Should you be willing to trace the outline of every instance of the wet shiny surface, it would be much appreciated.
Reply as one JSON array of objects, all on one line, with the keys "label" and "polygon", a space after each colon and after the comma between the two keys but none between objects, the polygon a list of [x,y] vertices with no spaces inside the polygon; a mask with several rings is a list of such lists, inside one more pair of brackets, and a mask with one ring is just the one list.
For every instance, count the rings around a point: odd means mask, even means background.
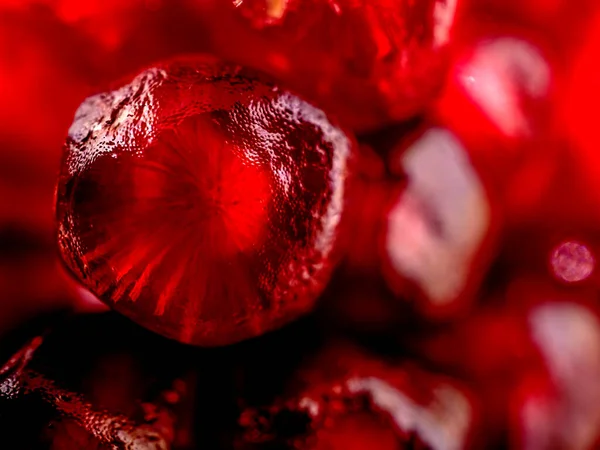
[{"label": "wet shiny surface", "polygon": [[206,57],[176,60],[144,71],[125,87],[87,99],[78,110],[67,140],[58,192],[59,242],[63,259],[72,272],[96,295],[134,320],[158,332],[184,342],[205,345],[224,344],[263,333],[309,310],[328,278],[335,256],[347,185],[352,141],[319,110],[291,94],[262,80],[253,73]]}]

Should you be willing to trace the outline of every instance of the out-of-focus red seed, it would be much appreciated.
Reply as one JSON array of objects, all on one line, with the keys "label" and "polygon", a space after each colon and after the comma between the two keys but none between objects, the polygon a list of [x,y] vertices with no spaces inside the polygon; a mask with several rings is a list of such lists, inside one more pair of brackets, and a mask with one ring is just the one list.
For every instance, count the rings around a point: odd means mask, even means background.
[{"label": "out-of-focus red seed", "polygon": [[435,119],[451,130],[465,146],[493,200],[501,206],[508,221],[515,220],[510,216],[517,215],[539,202],[557,168],[559,147],[553,141],[556,137],[553,121],[556,104],[556,87],[558,75],[554,61],[538,43],[542,40],[528,32],[509,27],[490,30],[482,30],[466,36],[455,57],[448,80],[441,98],[436,103],[433,113]]},{"label": "out-of-focus red seed", "polygon": [[382,248],[384,274],[391,288],[399,294],[420,298],[418,307],[427,314],[436,317],[454,315],[471,303],[479,287],[493,251],[498,230],[496,212],[490,202],[487,191],[477,167],[473,165],[468,151],[450,131],[442,128],[430,128],[407,149],[400,148],[391,155],[390,166],[392,171],[406,174],[406,187],[392,202],[384,224]]},{"label": "out-of-focus red seed", "polygon": [[384,123],[408,117],[421,112],[436,94],[442,83],[447,61],[446,51],[450,42],[457,4],[457,0],[431,0],[413,1],[379,0],[374,1],[358,0],[231,0],[214,2],[196,1],[200,14],[205,17],[219,17],[219,20],[208,20],[206,24],[215,53],[231,60],[266,71],[310,98],[318,99],[326,109],[334,112],[343,122],[356,129],[374,128]]},{"label": "out-of-focus red seed", "polygon": [[597,381],[600,376],[600,322],[597,312],[585,305],[577,302],[561,301],[560,296],[533,307],[528,314],[532,339],[538,347],[544,359],[546,370],[545,378],[525,376],[519,390],[515,392],[512,422],[515,448],[534,450],[548,448],[580,449],[584,450],[596,448],[600,438],[600,390]]},{"label": "out-of-focus red seed", "polygon": [[[309,420],[305,433],[297,436],[298,448],[336,448],[361,449],[360,444],[366,432],[372,433],[374,442],[388,445],[396,439],[396,445],[419,445],[436,450],[456,450],[470,447],[477,423],[477,405],[468,389],[454,379],[423,370],[412,363],[387,363],[351,345],[337,343],[327,347],[306,363],[297,371],[290,383],[290,392],[263,410],[251,408],[243,413],[241,422],[246,429],[246,435],[257,440],[267,437],[279,414],[292,413],[303,415]],[[355,429],[347,429],[347,423],[356,420]],[[373,419],[377,419],[378,427],[372,427]]]}]

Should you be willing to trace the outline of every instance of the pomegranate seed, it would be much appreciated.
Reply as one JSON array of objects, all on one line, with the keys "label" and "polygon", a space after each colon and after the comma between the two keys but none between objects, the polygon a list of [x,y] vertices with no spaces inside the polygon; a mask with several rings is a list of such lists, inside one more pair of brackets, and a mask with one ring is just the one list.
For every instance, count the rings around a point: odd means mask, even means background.
[{"label": "pomegranate seed", "polygon": [[[471,54],[454,66],[453,80],[466,98],[461,102],[468,101],[479,110],[469,115],[482,114],[495,129],[495,138],[506,139],[528,138],[533,133],[536,122],[541,122],[536,106],[548,98],[551,80],[551,68],[538,48],[526,40],[511,36],[481,38],[470,50]],[[454,119],[457,125],[465,127],[465,132],[481,134],[486,132],[488,128],[482,123],[477,128],[468,127],[464,117],[459,117],[456,110],[452,113],[447,110],[447,121]]]},{"label": "pomegranate seed", "polygon": [[384,270],[391,287],[400,293],[405,291],[407,281],[416,285],[426,299],[422,306],[426,311],[436,314],[458,307],[458,301],[478,286],[482,264],[476,265],[489,238],[492,215],[485,190],[462,145],[449,131],[437,127],[429,130],[407,150],[394,158],[393,165],[402,166],[408,178],[406,190],[402,192],[389,212],[384,242]]},{"label": "pomegranate seed", "polygon": [[546,381],[524,377],[520,390],[515,394],[515,419],[517,447],[532,450],[551,447],[556,448],[595,449],[600,441],[600,388],[597,382],[600,375],[600,323],[597,314],[584,305],[571,302],[554,301],[533,307],[529,314],[532,336],[544,357],[547,370]]},{"label": "pomegranate seed", "polygon": [[384,123],[414,115],[422,111],[440,89],[447,64],[447,49],[451,41],[451,34],[457,7],[457,0],[422,0],[417,2],[406,0],[230,0],[226,1],[196,1],[201,14],[206,17],[219,17],[218,21],[210,20],[206,25],[216,53],[230,60],[268,72],[310,98],[318,98],[327,109],[333,111],[343,122],[356,129],[372,129]]},{"label": "pomegranate seed", "polygon": [[[417,368],[412,364],[384,364],[373,356],[349,345],[338,343],[327,347],[297,371],[292,386],[301,388],[265,408],[249,408],[242,413],[240,423],[245,429],[245,435],[248,441],[267,442],[277,437],[278,416],[295,415],[301,420],[304,415],[305,430],[290,440],[298,444],[295,448],[336,448],[361,449],[365,438],[364,433],[375,433],[376,442],[386,448],[391,439],[390,430],[395,434],[396,444],[417,445],[435,450],[457,450],[469,446],[472,436],[476,406],[468,390],[451,378],[437,375]],[[373,419],[379,419],[377,428],[372,428]],[[354,418],[355,428],[347,428]]]},{"label": "pomegranate seed", "polygon": [[554,139],[552,121],[555,104],[554,86],[556,82],[555,67],[547,53],[538,43],[539,38],[526,31],[511,28],[501,27],[495,32],[478,30],[467,37],[458,52],[442,96],[436,103],[433,112],[435,119],[453,132],[463,143],[493,201],[501,206],[508,221],[524,215],[541,200],[543,194],[556,170],[558,149]]},{"label": "pomegranate seed", "polygon": [[77,278],[99,298],[142,325],[176,340],[201,345],[225,344],[261,334],[308,311],[326,283],[336,258],[353,142],[318,109],[244,69],[201,57],[176,60],[145,70],[129,84],[117,90],[86,99],[78,111],[68,137],[58,189],[59,244],[64,261]]}]

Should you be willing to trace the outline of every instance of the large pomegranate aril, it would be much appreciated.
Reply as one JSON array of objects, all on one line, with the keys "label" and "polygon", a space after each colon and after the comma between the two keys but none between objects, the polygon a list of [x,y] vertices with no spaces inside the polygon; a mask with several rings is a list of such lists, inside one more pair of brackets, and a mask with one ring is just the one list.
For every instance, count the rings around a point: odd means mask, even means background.
[{"label": "large pomegranate aril", "polygon": [[176,340],[201,345],[220,345],[248,338],[279,326],[308,311],[327,281],[335,259],[348,181],[348,165],[353,142],[317,108],[262,79],[253,72],[209,58],[197,57],[170,61],[144,71],[129,84],[117,90],[88,98],[78,110],[67,140],[59,184],[57,212],[61,255],[69,268],[94,294],[138,323]]}]

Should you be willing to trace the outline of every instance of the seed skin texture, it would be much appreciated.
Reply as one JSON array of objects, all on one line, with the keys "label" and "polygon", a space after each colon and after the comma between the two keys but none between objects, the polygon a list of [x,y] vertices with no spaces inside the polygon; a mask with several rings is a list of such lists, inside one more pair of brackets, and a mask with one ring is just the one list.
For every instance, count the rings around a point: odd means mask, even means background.
[{"label": "seed skin texture", "polygon": [[206,56],[177,58],[147,69],[121,88],[86,99],[77,112],[66,141],[57,192],[58,241],[62,259],[74,276],[101,300],[143,326],[177,341],[204,346],[223,345],[247,339],[278,327],[309,311],[327,282],[337,260],[354,144],[352,138],[330,121],[322,111],[253,72]]}]

